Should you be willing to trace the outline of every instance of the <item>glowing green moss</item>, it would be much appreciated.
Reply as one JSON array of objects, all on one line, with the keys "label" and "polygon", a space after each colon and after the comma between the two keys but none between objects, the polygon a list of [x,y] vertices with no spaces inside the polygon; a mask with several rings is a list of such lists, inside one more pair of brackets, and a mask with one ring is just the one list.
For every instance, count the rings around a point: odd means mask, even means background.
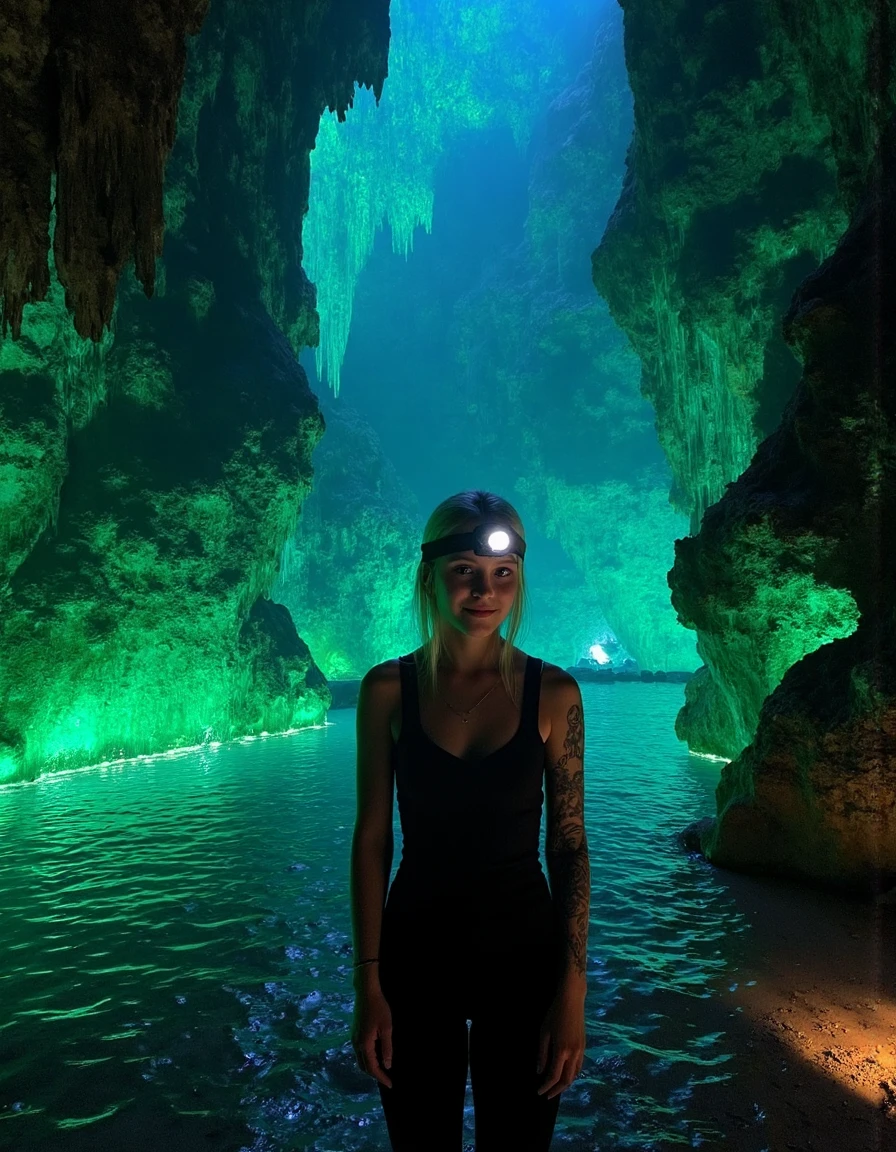
[{"label": "glowing green moss", "polygon": [[700,579],[699,618],[694,622],[699,630],[698,650],[708,668],[700,683],[691,684],[676,726],[680,736],[687,738],[693,750],[718,754],[733,760],[754,738],[762,704],[781,682],[790,667],[825,644],[851,635],[858,626],[860,612],[850,591],[819,583],[813,575],[831,542],[810,533],[780,540],[769,520],[741,524],[724,543],[724,556],[718,559],[708,549],[704,554],[699,537],[679,542],[675,576],[676,591],[673,598],[680,611],[689,599],[676,590],[690,579]]},{"label": "glowing green moss", "polygon": [[[277,557],[272,552],[267,564],[256,559],[263,551],[247,526],[257,527],[261,539],[278,540],[293,526],[296,513],[295,491],[271,501],[274,474],[258,482],[269,494],[246,498],[251,515],[234,506],[232,493],[241,489],[236,477],[227,490],[152,492],[153,517],[140,529],[120,517],[83,508],[76,533],[69,533],[64,542],[72,570],[61,563],[36,591],[52,599],[52,610],[44,610],[38,620],[22,609],[7,617],[2,638],[15,677],[6,678],[0,756],[7,778],[28,779],[45,772],[269,731],[281,731],[321,721],[329,704],[327,689],[313,681],[314,668],[307,650],[287,634],[285,654],[258,625],[235,646],[230,643],[248,606],[272,580]],[[243,461],[242,489],[259,464],[250,443]],[[109,475],[110,488],[117,491],[120,478]]]},{"label": "glowing green moss", "polygon": [[809,212],[798,215],[785,231],[762,224],[749,237],[737,290],[715,293],[707,290],[703,301],[686,300],[664,263],[650,272],[651,295],[645,314],[652,318],[655,333],[649,361],[653,376],[645,381],[647,394],[657,407],[659,435],[676,480],[677,506],[690,515],[690,532],[698,532],[703,513],[723,495],[726,485],[744,472],[764,435],[756,423],[759,409],[758,388],[765,374],[768,343],[780,317],[768,294],[768,283],[784,275],[788,262],[808,251],[819,263],[831,252],[847,221],[838,210],[822,214]]}]

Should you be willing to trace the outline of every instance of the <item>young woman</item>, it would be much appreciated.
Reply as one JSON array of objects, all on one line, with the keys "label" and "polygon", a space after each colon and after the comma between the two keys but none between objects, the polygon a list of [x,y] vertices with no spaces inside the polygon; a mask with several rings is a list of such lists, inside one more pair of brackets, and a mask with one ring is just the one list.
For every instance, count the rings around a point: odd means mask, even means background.
[{"label": "young woman", "polygon": [[[525,592],[523,527],[512,505],[490,493],[470,490],[441,502],[426,525],[415,590],[424,644],[413,653],[372,667],[362,681],[357,712],[357,815],[351,865],[355,1001],[352,1041],[360,1068],[376,1078],[394,1152],[460,1152],[468,1059],[473,1093],[477,1152],[547,1152],[562,1092],[579,1073],[583,1061],[590,871],[584,824],[582,700],[576,681],[559,667],[528,656],[513,644],[522,619]],[[393,853],[393,772],[396,783],[403,841],[402,859],[384,906]],[[537,854],[543,798],[547,807],[546,855],[550,889]]]}]

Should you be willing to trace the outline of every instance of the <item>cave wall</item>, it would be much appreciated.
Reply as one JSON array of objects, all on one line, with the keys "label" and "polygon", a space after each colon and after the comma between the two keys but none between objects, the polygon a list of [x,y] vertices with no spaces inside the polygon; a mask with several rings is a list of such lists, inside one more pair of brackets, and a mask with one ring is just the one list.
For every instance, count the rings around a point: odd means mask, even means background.
[{"label": "cave wall", "polygon": [[[147,271],[141,263],[123,278],[114,315],[114,331],[95,343],[79,338],[67,310],[93,291],[104,301],[118,261],[98,270],[97,253],[111,257],[103,231],[85,229],[70,240],[78,289],[51,284],[45,302],[25,305],[20,338],[0,345],[4,565],[1,686],[0,779],[29,778],[48,770],[311,723],[323,717],[330,694],[284,609],[268,600],[283,544],[292,531],[311,482],[311,455],[324,424],[296,353],[317,337],[314,291],[301,269],[301,230],[309,189],[309,153],[325,106],[344,114],[357,81],[382,88],[388,48],[388,5],[379,1],[292,1],[252,8],[225,1],[214,4],[190,47],[163,199],[167,233],[151,301],[137,284]],[[102,67],[126,91],[129,38],[123,35]],[[84,45],[82,89],[89,92],[94,42]],[[126,197],[133,178],[148,179],[144,169],[108,184]],[[59,197],[54,231],[57,269],[63,206]],[[74,52],[79,42],[69,33],[64,50]],[[6,301],[12,323],[16,297]]]},{"label": "cave wall", "polygon": [[757,733],[749,747],[723,770],[717,791],[718,819],[700,831],[701,849],[717,864],[762,872],[770,871],[848,889],[878,893],[896,883],[896,392],[896,340],[891,319],[896,302],[893,273],[896,245],[896,121],[891,121],[882,158],[837,250],[799,289],[784,320],[785,337],[804,363],[804,373],[778,431],[761,445],[748,470],[706,514],[700,536],[679,542],[676,574],[680,597],[691,605],[728,592],[736,577],[736,559],[748,553],[754,528],[760,523],[775,543],[767,578],[786,577],[796,565],[805,566],[817,581],[850,590],[860,614],[856,631],[809,654],[791,667],[761,708]]},{"label": "cave wall", "polygon": [[373,428],[345,398],[331,399],[325,392],[320,396],[328,431],[314,452],[314,487],[303,504],[302,514],[285,549],[272,597],[284,604],[327,678],[360,678],[375,664],[418,647],[419,629],[412,607],[412,593],[424,523],[416,497],[399,476]]},{"label": "cave wall", "polygon": [[636,121],[623,194],[594,260],[594,278],[642,359],[644,388],[656,405],[659,431],[677,481],[672,495],[691,515],[692,535],[679,541],[669,581],[678,617],[696,632],[704,667],[689,685],[676,730],[697,750],[726,756],[717,795],[718,816],[699,829],[699,845],[717,863],[867,891],[896,879],[893,600],[895,579],[892,536],[894,445],[889,263],[892,258],[892,156],[882,144],[896,101],[892,75],[893,5],[849,3],[654,4],[623,0]]},{"label": "cave wall", "polygon": [[[806,6],[763,0],[732,6],[712,0],[656,5],[624,0],[627,63],[635,99],[635,126],[622,196],[593,261],[594,280],[642,361],[642,389],[656,407],[658,432],[674,475],[672,498],[690,517],[692,534],[698,532],[705,513],[748,466],[759,444],[775,429],[799,378],[799,363],[783,338],[780,321],[797,286],[832,250],[847,226],[873,155],[869,114],[874,65],[872,10],[860,3],[838,4],[817,0]],[[725,561],[738,568],[736,595],[705,595],[698,606],[680,591],[675,600],[681,621],[696,631],[703,668],[689,685],[676,730],[693,750],[733,758],[753,739],[762,702],[803,655],[854,630],[859,612],[848,590],[819,582],[814,573],[825,542],[803,539],[801,558],[771,579],[775,544],[767,527],[757,522],[749,551]]]}]

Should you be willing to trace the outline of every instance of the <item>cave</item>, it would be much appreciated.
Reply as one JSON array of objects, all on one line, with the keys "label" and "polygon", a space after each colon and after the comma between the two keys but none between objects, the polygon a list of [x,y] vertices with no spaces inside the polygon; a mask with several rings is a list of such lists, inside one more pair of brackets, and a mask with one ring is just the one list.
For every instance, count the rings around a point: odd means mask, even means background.
[{"label": "cave", "polygon": [[[890,0],[590,0],[272,0],[261,6],[226,0],[31,0],[0,12],[0,535],[0,956],[0,1146],[13,1152],[298,1149],[379,1152],[392,1146],[374,1083],[350,1043],[358,936],[353,900],[364,697],[372,674],[426,642],[415,597],[428,516],[451,493],[499,493],[525,524],[525,612],[499,633],[582,699],[582,791],[589,862],[583,1065],[563,1093],[551,1146],[643,1150],[687,1146],[896,1151],[896,402],[892,264],[896,251],[896,5]],[[452,1148],[496,1148],[475,1116],[475,1065]],[[459,871],[475,856],[479,827],[462,807],[452,817]],[[408,834],[392,793],[385,892]],[[507,945],[494,964],[526,985],[526,947]],[[548,810],[542,814],[539,860],[556,889]],[[448,994],[434,982],[419,1009],[436,1021]],[[423,1144],[449,1147],[435,1114]],[[546,750],[543,799],[554,804],[552,767]]]}]

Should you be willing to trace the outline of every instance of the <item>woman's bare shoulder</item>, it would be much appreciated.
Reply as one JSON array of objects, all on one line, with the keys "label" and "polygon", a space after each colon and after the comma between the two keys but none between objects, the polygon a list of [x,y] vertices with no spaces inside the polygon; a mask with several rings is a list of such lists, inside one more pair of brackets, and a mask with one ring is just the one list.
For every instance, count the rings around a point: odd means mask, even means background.
[{"label": "woman's bare shoulder", "polygon": [[543,660],[542,681],[543,686],[550,688],[568,688],[573,685],[577,685],[577,682],[571,674],[561,667],[548,661]]},{"label": "woman's bare shoulder", "polygon": [[365,675],[363,679],[369,683],[374,684],[382,682],[389,682],[395,679],[399,676],[399,658],[395,657],[384,661],[372,666]]},{"label": "woman's bare shoulder", "polygon": [[400,682],[399,658],[395,657],[372,666],[365,675],[361,682],[362,690],[378,695],[395,690]]}]

